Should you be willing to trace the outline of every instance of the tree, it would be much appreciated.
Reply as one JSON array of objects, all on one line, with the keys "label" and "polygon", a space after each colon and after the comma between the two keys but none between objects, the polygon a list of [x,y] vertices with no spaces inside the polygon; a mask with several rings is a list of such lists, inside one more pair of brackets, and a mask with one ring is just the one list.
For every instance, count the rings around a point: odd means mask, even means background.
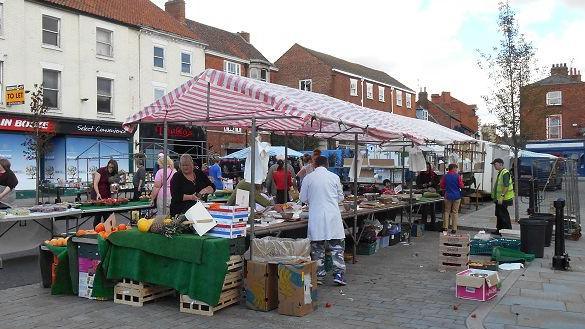
[{"label": "tree", "polygon": [[35,90],[31,95],[30,111],[32,115],[30,119],[32,130],[27,139],[23,142],[24,150],[23,149],[24,157],[28,160],[35,160],[34,174],[32,168],[26,170],[31,171],[30,176],[35,178],[36,188],[36,192],[35,197],[37,205],[39,201],[39,189],[41,176],[40,169],[41,159],[51,150],[51,138],[55,135],[47,129],[47,121],[45,118],[48,108],[44,105],[43,96],[43,90],[42,85],[34,85]]},{"label": "tree", "polygon": [[[504,137],[503,141],[512,147],[514,154],[514,168],[518,168],[518,156],[520,148],[524,145],[525,140],[520,130],[520,89],[529,83],[532,75],[536,69],[535,50],[531,42],[525,39],[524,34],[520,33],[515,11],[510,6],[509,1],[499,2],[498,26],[501,38],[498,45],[486,52],[479,51],[480,57],[478,64],[480,68],[487,72],[491,83],[490,94],[483,97],[491,113],[495,114],[499,122],[498,129]],[[518,170],[514,170],[515,204],[515,219],[519,220],[518,189]]]}]

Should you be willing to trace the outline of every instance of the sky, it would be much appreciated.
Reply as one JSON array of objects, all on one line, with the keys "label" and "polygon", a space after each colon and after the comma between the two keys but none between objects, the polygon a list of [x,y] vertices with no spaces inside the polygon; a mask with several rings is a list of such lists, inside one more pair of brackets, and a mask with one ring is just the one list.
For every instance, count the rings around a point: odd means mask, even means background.
[{"label": "sky", "polygon": [[[489,93],[490,82],[486,73],[480,70],[477,64],[479,58],[478,50],[487,51],[498,43],[497,12],[498,0],[369,0],[363,1],[335,0],[281,0],[213,1],[186,0],[186,16],[190,19],[232,32],[245,31],[251,33],[251,43],[273,63],[295,43],[340,58],[384,71],[417,92],[425,86],[429,94],[450,91],[451,95],[469,104],[477,104],[479,117],[483,124],[495,121],[483,102],[482,96]],[[564,63],[585,71],[585,43],[581,37],[585,27],[585,0],[512,0],[511,5],[516,10],[520,31],[535,45],[538,65],[542,68],[540,75],[534,77],[535,81],[547,75],[553,63]],[[152,0],[164,9],[165,0]]]}]

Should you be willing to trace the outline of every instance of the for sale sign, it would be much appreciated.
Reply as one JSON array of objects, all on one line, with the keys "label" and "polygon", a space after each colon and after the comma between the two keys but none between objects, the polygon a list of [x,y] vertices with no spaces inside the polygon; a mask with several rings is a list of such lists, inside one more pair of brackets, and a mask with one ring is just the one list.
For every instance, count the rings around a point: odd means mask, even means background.
[{"label": "for sale sign", "polygon": [[6,103],[8,106],[15,105],[20,105],[25,103],[25,94],[24,85],[14,85],[10,86],[6,86]]}]

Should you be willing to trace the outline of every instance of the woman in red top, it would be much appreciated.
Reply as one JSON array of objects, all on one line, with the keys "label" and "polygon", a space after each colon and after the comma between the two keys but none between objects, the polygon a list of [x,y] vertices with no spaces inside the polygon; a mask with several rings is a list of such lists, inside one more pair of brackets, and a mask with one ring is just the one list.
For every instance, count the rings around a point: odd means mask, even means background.
[{"label": "woman in red top", "polygon": [[[91,196],[92,200],[98,200],[107,199],[111,197],[111,184],[114,183],[118,174],[118,165],[115,160],[111,159],[108,163],[106,167],[99,168],[94,174],[93,183],[93,188],[91,192]],[[107,219],[107,214],[102,214],[98,213],[94,220],[94,227],[98,224],[103,220]]]},{"label": "woman in red top", "polygon": [[276,204],[282,204],[286,202],[285,196],[285,192],[287,187],[293,187],[292,176],[290,172],[284,168],[284,160],[278,160],[277,162],[278,166],[276,170],[273,174],[273,180],[277,190],[276,197]]}]

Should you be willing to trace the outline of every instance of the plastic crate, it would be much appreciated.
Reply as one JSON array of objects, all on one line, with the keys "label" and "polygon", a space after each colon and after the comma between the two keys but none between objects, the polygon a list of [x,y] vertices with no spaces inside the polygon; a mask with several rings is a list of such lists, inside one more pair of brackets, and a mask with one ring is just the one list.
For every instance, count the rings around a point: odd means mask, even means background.
[{"label": "plastic crate", "polygon": [[359,243],[357,247],[357,254],[362,255],[370,255],[375,254],[378,243],[376,240],[375,242],[369,243]]},{"label": "plastic crate", "polygon": [[493,250],[492,244],[488,242],[490,241],[476,240],[471,240],[470,247],[470,254],[473,255],[491,255],[492,253],[492,248]]}]

